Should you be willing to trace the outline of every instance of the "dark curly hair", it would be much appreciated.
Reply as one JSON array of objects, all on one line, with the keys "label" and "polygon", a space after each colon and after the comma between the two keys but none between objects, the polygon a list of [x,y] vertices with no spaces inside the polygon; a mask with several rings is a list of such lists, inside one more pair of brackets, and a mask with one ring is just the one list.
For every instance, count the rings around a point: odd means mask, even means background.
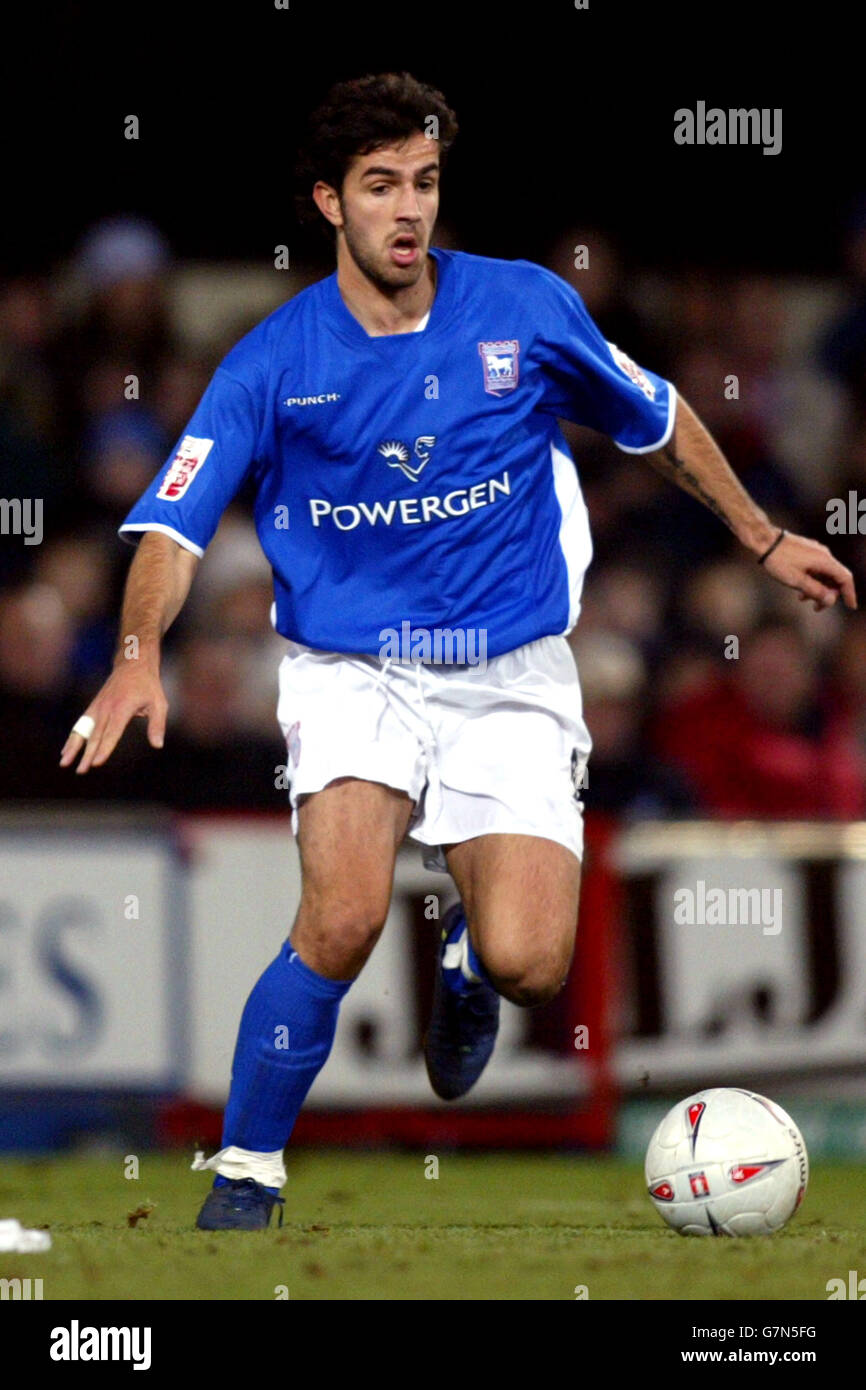
[{"label": "dark curly hair", "polygon": [[[309,222],[320,218],[311,196],[312,186],[321,179],[340,191],[352,158],[425,131],[431,115],[438,120],[438,145],[442,164],[458,132],[457,119],[441,92],[404,72],[370,75],[335,84],[309,118],[295,170],[295,206],[299,222]],[[323,230],[332,231],[326,224]]]}]

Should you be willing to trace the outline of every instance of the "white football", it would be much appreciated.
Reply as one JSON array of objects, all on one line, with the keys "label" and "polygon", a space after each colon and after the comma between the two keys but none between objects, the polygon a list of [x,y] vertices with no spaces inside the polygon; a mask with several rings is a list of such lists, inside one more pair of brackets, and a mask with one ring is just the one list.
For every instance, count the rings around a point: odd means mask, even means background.
[{"label": "white football", "polygon": [[683,1235],[723,1235],[738,1236],[768,1234],[781,1229],[801,1203],[808,1181],[809,1168],[806,1147],[797,1125],[780,1105],[751,1091],[735,1088],[715,1088],[698,1092],[675,1105],[660,1123],[650,1141],[645,1159],[645,1175],[650,1198],[665,1222]]}]

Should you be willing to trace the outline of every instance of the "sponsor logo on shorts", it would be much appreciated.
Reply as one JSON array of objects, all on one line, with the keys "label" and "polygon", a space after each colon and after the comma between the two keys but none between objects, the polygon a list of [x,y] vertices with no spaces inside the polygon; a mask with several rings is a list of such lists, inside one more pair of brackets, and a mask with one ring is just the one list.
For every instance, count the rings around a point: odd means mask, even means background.
[{"label": "sponsor logo on shorts", "polygon": [[574,799],[580,801],[582,791],[588,787],[588,774],[586,761],[582,767],[578,750],[576,746],[572,751],[571,758],[571,778],[574,791]]},{"label": "sponsor logo on shorts", "polygon": [[296,721],[289,729],[286,738],[288,755],[290,763],[297,767],[299,764],[301,754],[300,721]]},{"label": "sponsor logo on shorts", "polygon": [[482,359],[484,386],[486,392],[498,396],[517,387],[519,378],[519,340],[499,340],[478,343],[478,349]]},{"label": "sponsor logo on shorts", "polygon": [[214,444],[213,439],[184,436],[157,494],[158,499],[176,501],[185,495],[193,479],[199,472]]}]

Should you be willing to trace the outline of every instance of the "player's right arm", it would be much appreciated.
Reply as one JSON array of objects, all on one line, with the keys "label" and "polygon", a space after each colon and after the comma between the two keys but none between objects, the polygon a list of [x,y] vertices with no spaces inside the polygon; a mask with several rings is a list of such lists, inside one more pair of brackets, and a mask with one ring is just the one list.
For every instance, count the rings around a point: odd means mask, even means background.
[{"label": "player's right arm", "polygon": [[62,749],[60,766],[69,767],[83,748],[84,752],[75,771],[80,774],[107,762],[133,716],[147,718],[148,741],[155,748],[163,747],[167,710],[167,702],[160,679],[161,644],[163,636],[180,611],[188,595],[199,558],[165,534],[154,531],[143,535],[128,574],[121,616],[119,640],[112,673],[85,712],[95,723],[89,739],[73,731]]},{"label": "player's right arm", "polygon": [[159,749],[164,742],[167,703],[160,679],[161,640],[186,600],[196,568],[216,530],[222,514],[246,478],[257,452],[263,394],[258,369],[258,330],[254,330],[227,357],[216,372],[165,468],[157,475],[119,528],[122,536],[140,542],[128,576],[121,616],[118,646],[111,675],[83,716],[95,721],[91,733],[71,733],[61,753],[60,766],[69,767],[84,749],[76,770],[79,774],[106,763],[133,716],[147,718],[149,744]]}]

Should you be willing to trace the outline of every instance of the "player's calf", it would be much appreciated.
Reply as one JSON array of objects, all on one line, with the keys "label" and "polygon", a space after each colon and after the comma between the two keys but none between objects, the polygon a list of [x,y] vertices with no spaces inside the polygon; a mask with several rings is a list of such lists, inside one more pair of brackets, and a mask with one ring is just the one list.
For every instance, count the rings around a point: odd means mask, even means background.
[{"label": "player's calf", "polygon": [[483,836],[451,847],[447,860],[464,903],[478,955],[491,982],[502,996],[520,1007],[534,1007],[548,1002],[558,994],[567,976],[574,947],[580,887],[580,860],[564,845],[539,837],[500,834]]}]

